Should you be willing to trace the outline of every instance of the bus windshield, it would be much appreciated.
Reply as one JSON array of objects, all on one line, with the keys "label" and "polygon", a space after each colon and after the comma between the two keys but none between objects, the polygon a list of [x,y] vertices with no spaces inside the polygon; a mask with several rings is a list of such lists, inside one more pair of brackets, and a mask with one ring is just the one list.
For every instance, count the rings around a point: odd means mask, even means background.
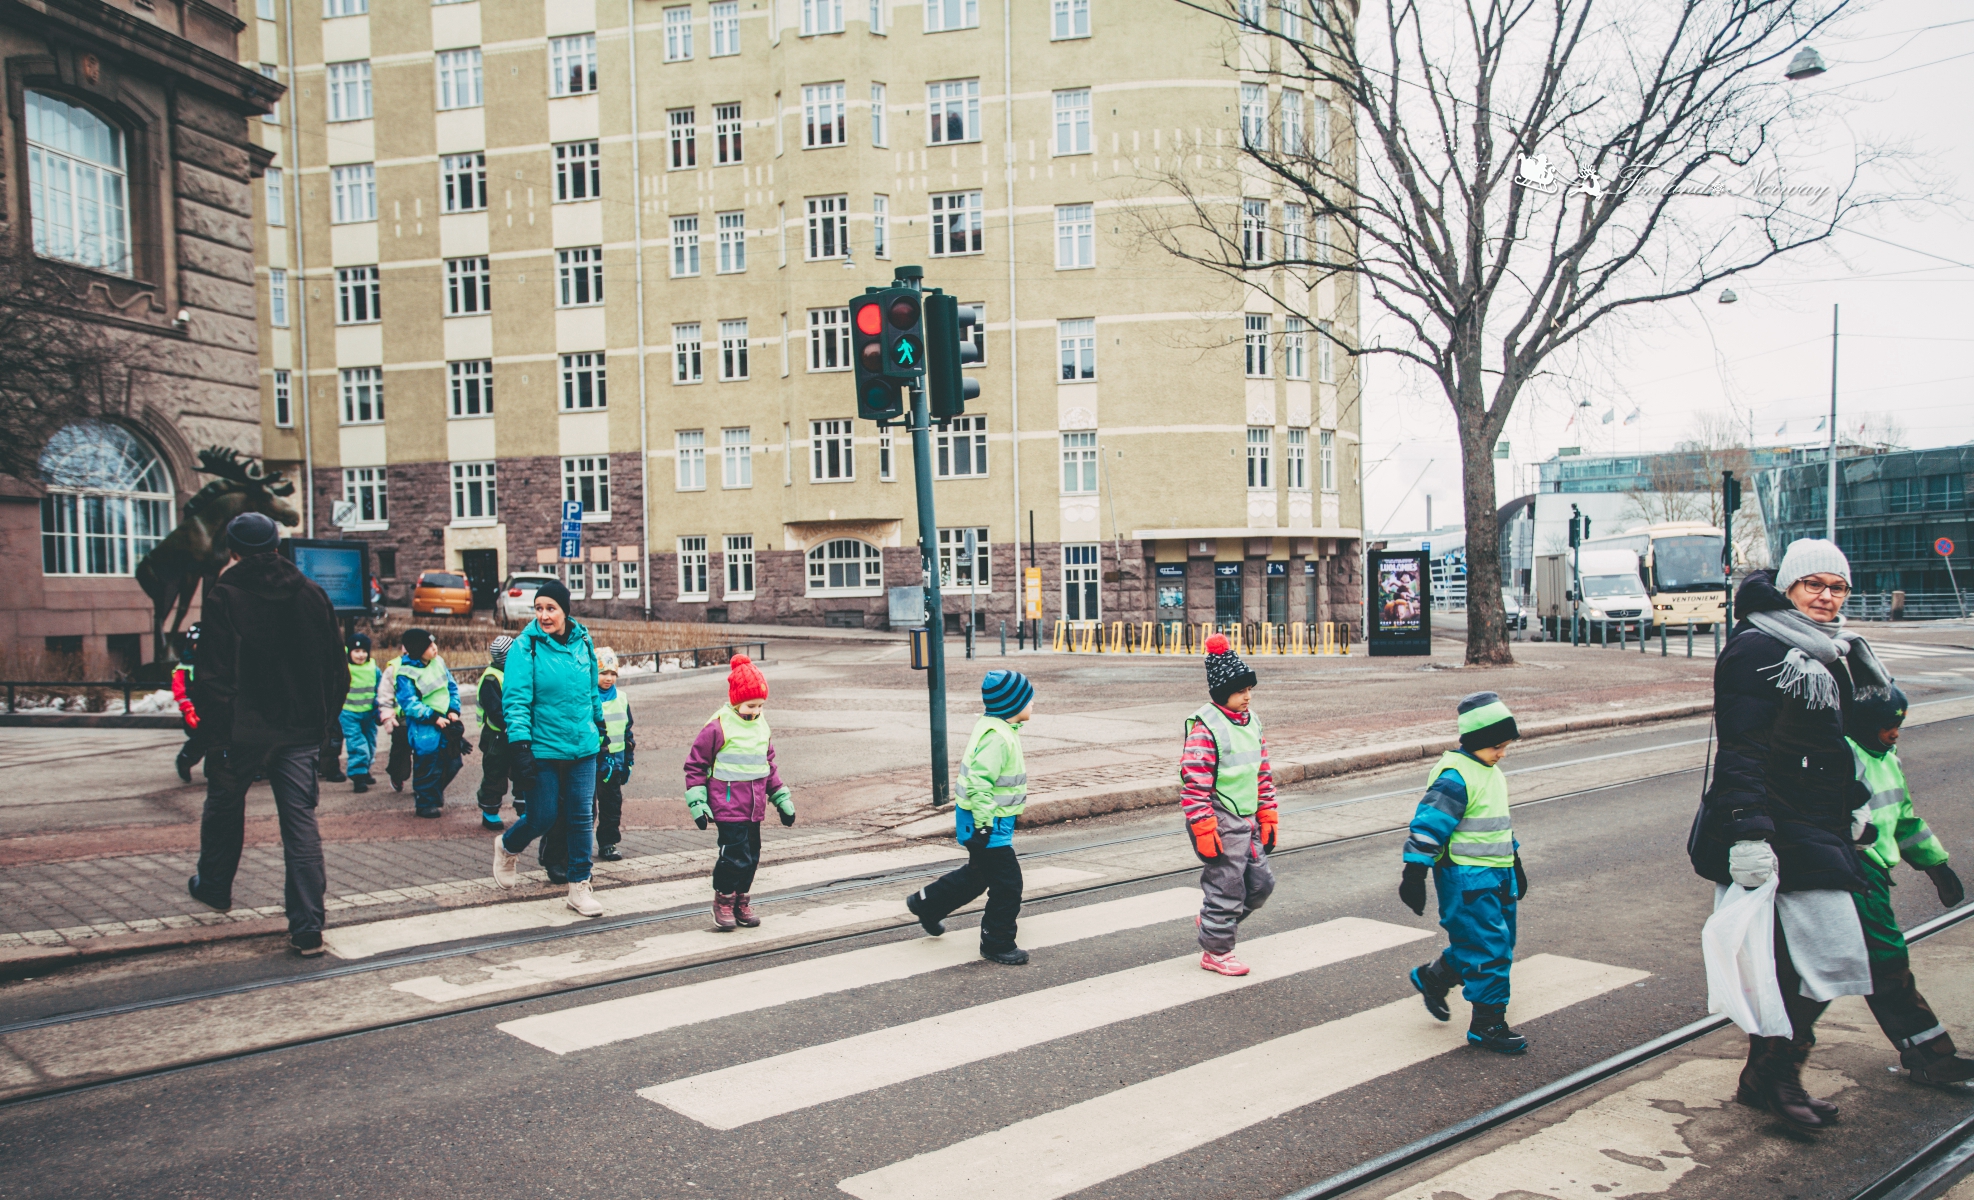
[{"label": "bus windshield", "polygon": [[1658,592],[1683,592],[1723,589],[1726,584],[1722,566],[1723,537],[1719,535],[1687,535],[1653,540],[1653,574]]}]

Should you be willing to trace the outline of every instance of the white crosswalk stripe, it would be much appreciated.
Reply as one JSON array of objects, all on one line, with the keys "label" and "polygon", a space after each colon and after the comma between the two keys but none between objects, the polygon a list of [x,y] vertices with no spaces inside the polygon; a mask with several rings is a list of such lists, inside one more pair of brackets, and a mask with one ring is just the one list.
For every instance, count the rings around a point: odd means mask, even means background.
[{"label": "white crosswalk stripe", "polygon": [[1200,970],[1196,953],[1013,997],[644,1089],[640,1094],[711,1127],[729,1129],[1189,1003],[1433,936],[1428,930],[1357,918],[1343,918],[1242,943],[1239,951],[1253,973],[1233,980]]}]

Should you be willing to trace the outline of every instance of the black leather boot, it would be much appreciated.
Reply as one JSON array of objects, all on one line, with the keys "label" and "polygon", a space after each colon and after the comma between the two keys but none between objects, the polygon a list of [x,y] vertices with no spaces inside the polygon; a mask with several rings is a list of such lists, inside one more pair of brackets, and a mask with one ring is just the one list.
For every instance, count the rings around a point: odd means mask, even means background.
[{"label": "black leather boot", "polygon": [[1510,1028],[1505,1019],[1505,1005],[1496,1005],[1476,1003],[1472,1007],[1472,1015],[1467,1036],[1469,1042],[1481,1048],[1501,1054],[1516,1055],[1525,1053],[1529,1047],[1527,1040],[1520,1034]]},{"label": "black leather boot", "polygon": [[1800,1065],[1796,1060],[1790,1039],[1750,1036],[1750,1058],[1743,1071],[1736,1098],[1739,1102],[1768,1111],[1795,1128],[1811,1131],[1823,1129],[1828,1124],[1811,1105],[1810,1098],[1800,1085]]}]

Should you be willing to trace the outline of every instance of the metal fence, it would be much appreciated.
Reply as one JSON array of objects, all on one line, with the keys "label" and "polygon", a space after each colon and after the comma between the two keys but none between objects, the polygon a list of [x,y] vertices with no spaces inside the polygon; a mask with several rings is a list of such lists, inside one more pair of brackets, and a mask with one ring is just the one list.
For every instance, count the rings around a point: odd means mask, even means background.
[{"label": "metal fence", "polygon": [[19,690],[34,689],[46,692],[75,693],[98,689],[120,691],[123,698],[123,714],[131,714],[133,693],[139,690],[148,694],[169,688],[158,683],[129,680],[107,681],[89,681],[9,680],[0,682],[6,688],[6,713],[15,713]]},{"label": "metal fence", "polygon": [[[765,640],[654,651],[618,651],[617,656],[620,664],[652,662],[655,670],[663,671],[666,662],[675,663],[679,669],[694,669],[711,666],[723,666],[736,652],[746,652],[757,662],[765,658]],[[465,683],[468,672],[475,681],[486,666],[463,666],[454,668],[454,675]]]},{"label": "metal fence", "polygon": [[1203,655],[1206,641],[1215,632],[1226,636],[1235,652],[1245,655],[1348,655],[1352,639],[1351,625],[1343,622],[1299,623],[1227,623],[1056,621],[1053,625],[1052,649],[1058,652],[1081,653]]},{"label": "metal fence", "polygon": [[1845,607],[1846,616],[1863,620],[1933,620],[1965,617],[1968,613],[1965,594],[1950,593],[1902,593],[1902,604],[1894,604],[1901,593],[1879,593],[1853,593]]}]

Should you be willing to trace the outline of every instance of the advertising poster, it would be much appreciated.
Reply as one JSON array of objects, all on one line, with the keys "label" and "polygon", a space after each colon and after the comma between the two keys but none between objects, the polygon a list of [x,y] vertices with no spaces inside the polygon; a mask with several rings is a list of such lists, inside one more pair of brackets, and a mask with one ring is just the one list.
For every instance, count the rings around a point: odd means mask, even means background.
[{"label": "advertising poster", "polygon": [[1371,655],[1430,655],[1430,589],[1429,562],[1424,551],[1367,551],[1367,581],[1371,591],[1368,648]]}]

